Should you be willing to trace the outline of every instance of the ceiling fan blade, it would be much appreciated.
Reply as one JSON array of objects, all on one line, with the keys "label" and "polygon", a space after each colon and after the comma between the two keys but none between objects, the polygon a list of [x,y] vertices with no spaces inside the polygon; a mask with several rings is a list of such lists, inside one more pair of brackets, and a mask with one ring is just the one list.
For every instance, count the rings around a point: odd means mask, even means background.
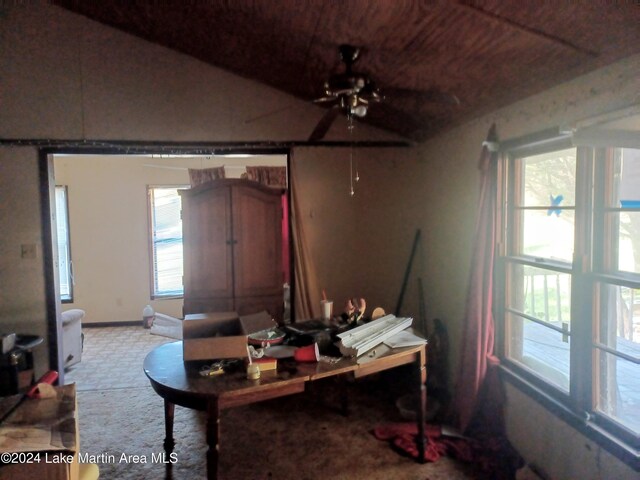
[{"label": "ceiling fan blade", "polygon": [[451,93],[442,91],[435,88],[431,88],[423,91],[389,87],[391,88],[384,88],[383,95],[386,101],[391,101],[395,100],[415,102],[419,104],[428,103],[433,103],[445,105],[460,106],[461,102],[457,96]]},{"label": "ceiling fan blade", "polygon": [[291,104],[283,107],[272,110],[244,120],[244,124],[249,124],[261,120],[263,120],[292,108]]},{"label": "ceiling fan blade", "polygon": [[324,96],[326,97],[321,97],[313,100],[313,103],[319,103],[336,102],[338,101],[338,97],[332,96]]},{"label": "ceiling fan blade", "polygon": [[320,120],[311,134],[308,140],[309,142],[322,140],[326,134],[334,121],[337,117],[340,112],[340,105],[335,105],[326,112]]}]

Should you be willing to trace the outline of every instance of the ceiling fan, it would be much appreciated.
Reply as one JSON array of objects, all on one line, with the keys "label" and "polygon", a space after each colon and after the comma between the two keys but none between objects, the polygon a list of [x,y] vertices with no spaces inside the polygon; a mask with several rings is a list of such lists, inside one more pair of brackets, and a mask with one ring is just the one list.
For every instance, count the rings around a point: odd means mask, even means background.
[{"label": "ceiling fan", "polygon": [[432,89],[420,91],[398,88],[384,88],[384,95],[378,88],[373,80],[366,74],[352,70],[353,66],[360,57],[361,48],[342,43],[339,47],[340,58],[345,67],[343,72],[331,75],[324,85],[324,96],[315,99],[313,103],[324,104],[331,104],[330,108],[323,116],[314,129],[308,140],[313,141],[319,141],[325,136],[334,121],[342,112],[351,122],[354,117],[362,118],[366,115],[371,104],[383,102],[388,103],[394,100],[411,100],[417,102],[434,102],[455,105],[459,105],[460,101],[455,95]]}]

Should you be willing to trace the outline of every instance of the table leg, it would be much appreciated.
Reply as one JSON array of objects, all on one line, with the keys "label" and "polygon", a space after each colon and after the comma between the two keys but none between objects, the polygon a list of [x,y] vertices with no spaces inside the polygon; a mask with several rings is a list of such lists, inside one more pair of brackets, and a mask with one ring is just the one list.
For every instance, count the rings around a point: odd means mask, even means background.
[{"label": "table leg", "polygon": [[172,453],[175,443],[173,436],[173,431],[174,417],[175,405],[165,399],[164,404],[165,426],[165,437],[163,446],[168,458],[168,456]]},{"label": "table leg", "polygon": [[207,454],[207,480],[217,480],[219,454],[220,424],[218,402],[217,397],[212,397],[209,402],[208,407],[207,430],[206,434],[208,447]]},{"label": "table leg", "polygon": [[417,418],[418,436],[417,440],[418,454],[418,461],[421,463],[425,463],[425,451],[426,447],[425,430],[426,406],[427,401],[426,382],[426,345],[421,351],[416,361],[417,373],[419,384],[419,403],[417,411]]},{"label": "table leg", "polygon": [[349,393],[348,389],[349,385],[345,374],[343,374],[338,376],[338,380],[340,387],[340,394],[341,412],[344,417],[349,416]]}]

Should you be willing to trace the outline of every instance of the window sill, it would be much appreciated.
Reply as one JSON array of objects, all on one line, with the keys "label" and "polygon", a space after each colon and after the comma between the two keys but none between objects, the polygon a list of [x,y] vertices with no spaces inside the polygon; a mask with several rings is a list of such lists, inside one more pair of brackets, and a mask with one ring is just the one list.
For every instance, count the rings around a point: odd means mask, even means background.
[{"label": "window sill", "polygon": [[183,295],[153,295],[149,298],[152,300],[180,300],[184,298]]},{"label": "window sill", "polygon": [[636,450],[631,446],[615,437],[592,421],[581,417],[558,400],[539,388],[509,367],[502,364],[501,369],[503,378],[515,387],[532,398],[556,416],[605,449],[621,461],[636,471],[640,471],[640,451]]}]

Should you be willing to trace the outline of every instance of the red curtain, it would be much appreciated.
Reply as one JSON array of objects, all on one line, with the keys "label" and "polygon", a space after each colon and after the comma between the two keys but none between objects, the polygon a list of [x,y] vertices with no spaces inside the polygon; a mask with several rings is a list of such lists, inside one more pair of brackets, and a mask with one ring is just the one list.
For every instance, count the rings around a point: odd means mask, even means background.
[{"label": "red curtain", "polygon": [[290,265],[289,234],[289,212],[287,194],[283,193],[281,197],[283,215],[282,216],[282,221],[281,225],[282,233],[282,258],[284,277],[284,282],[290,285]]},{"label": "red curtain", "polygon": [[[502,395],[500,383],[497,378],[499,361],[494,355],[494,321],[492,311],[492,297],[496,232],[497,154],[492,146],[498,144],[494,124],[489,131],[486,142],[484,142],[478,165],[480,172],[481,182],[478,215],[476,221],[474,248],[466,304],[466,308],[461,349],[461,362],[455,399],[455,407],[458,418],[458,425],[461,431],[467,431],[473,419],[479,416],[486,416],[487,412],[481,413],[481,408],[495,408],[497,399]],[[502,412],[494,412],[500,416]]]}]

